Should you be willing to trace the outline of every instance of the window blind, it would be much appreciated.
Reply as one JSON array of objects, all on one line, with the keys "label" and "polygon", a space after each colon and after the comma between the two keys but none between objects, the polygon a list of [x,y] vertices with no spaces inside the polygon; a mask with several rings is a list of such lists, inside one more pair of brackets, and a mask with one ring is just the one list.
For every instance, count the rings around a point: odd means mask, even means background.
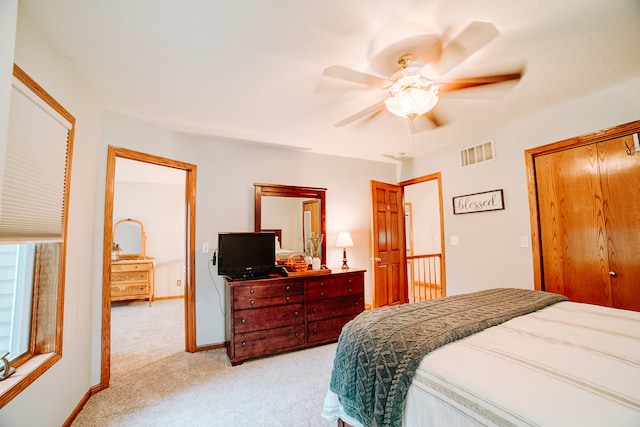
[{"label": "window blind", "polygon": [[2,194],[0,201],[0,242],[51,241],[61,241],[63,237],[63,220],[66,167],[69,132],[73,125],[14,77],[11,94],[8,137],[3,171]]}]

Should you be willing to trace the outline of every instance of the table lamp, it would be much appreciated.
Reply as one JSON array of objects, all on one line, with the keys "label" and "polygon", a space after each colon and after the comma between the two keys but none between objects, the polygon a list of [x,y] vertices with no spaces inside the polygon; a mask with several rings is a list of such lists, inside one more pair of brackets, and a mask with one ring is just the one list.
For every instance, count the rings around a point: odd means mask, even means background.
[{"label": "table lamp", "polygon": [[343,260],[342,269],[349,269],[347,262],[346,248],[354,246],[352,239],[349,232],[339,232],[336,243],[336,247],[340,247],[343,248]]}]

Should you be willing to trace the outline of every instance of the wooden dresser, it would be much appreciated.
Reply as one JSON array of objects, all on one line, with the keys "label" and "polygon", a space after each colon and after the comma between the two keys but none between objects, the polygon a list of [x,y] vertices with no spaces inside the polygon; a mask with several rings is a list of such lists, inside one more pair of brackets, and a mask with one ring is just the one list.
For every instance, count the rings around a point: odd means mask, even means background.
[{"label": "wooden dresser", "polygon": [[334,270],[327,275],[292,277],[272,276],[263,279],[239,280],[226,279],[228,295],[227,301],[226,330],[227,349],[231,363],[237,365],[247,359],[293,350],[300,349],[337,340],[344,325],[364,309],[364,270],[349,269],[351,270]]},{"label": "wooden dresser", "polygon": [[151,306],[154,298],[154,259],[142,259],[140,260],[126,260],[112,261],[111,274],[111,301],[148,299]]}]

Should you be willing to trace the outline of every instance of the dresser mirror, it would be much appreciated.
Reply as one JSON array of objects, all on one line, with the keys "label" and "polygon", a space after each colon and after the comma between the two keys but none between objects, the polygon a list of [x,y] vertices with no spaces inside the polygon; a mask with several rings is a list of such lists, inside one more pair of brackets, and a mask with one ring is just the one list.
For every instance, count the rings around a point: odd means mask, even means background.
[{"label": "dresser mirror", "polygon": [[146,259],[146,237],[142,222],[134,219],[125,219],[116,222],[114,226],[114,244],[116,244],[119,249],[119,258],[124,259]]},{"label": "dresser mirror", "polygon": [[307,252],[308,238],[312,232],[323,237],[319,250],[322,265],[326,264],[326,204],[325,197],[327,188],[304,187],[273,184],[263,184],[255,183],[254,188],[254,213],[255,231],[269,231],[277,234],[281,250],[303,253]]}]

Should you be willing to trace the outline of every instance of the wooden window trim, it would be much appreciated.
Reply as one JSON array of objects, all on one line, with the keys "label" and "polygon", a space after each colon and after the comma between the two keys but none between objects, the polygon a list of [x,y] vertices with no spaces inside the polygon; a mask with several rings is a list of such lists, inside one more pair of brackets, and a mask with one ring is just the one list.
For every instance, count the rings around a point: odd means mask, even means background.
[{"label": "wooden window trim", "polygon": [[[39,325],[38,318],[32,322],[32,338],[29,352],[18,359],[18,363],[14,364],[19,366],[20,371],[0,383],[0,409],[7,404],[62,358],[62,348],[64,308],[64,288],[66,272],[66,244],[68,224],[68,211],[73,147],[75,127],[75,118],[46,91],[18,66],[14,63],[13,75],[72,125],[68,133],[67,146],[67,159],[65,175],[63,206],[63,224],[62,241],[59,248],[57,283],[52,284],[56,288],[57,296],[54,302],[50,301],[45,303],[34,297],[34,316],[40,308],[55,313],[55,322],[46,326],[47,330],[53,331],[53,335],[37,343],[37,339],[38,331],[42,331],[43,325]],[[37,285],[34,293],[39,290]],[[52,303],[56,307],[51,307]]]}]

